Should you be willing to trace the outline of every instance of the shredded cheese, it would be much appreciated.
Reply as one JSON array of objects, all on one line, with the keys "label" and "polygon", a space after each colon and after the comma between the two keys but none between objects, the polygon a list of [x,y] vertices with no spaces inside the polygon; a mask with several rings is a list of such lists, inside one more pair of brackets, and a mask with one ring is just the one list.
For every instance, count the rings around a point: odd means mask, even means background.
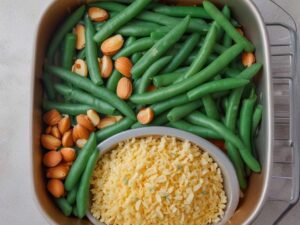
[{"label": "shredded cheese", "polygon": [[181,141],[173,137],[145,137],[147,138],[132,139],[119,143],[115,149],[106,154],[98,161],[91,180],[91,186],[92,200],[91,211],[94,217],[108,225],[167,225],[183,224],[186,225],[202,225],[217,223],[222,218],[227,201],[223,185],[223,180],[221,172],[218,166],[209,155],[208,153],[204,152],[197,146],[187,141]]}]

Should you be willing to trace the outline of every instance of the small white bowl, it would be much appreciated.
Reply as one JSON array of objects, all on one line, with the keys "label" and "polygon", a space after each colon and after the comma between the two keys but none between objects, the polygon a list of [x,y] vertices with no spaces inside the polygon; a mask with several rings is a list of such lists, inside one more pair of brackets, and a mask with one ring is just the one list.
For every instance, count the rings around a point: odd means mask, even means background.
[{"label": "small white bowl", "polygon": [[[114,148],[118,143],[126,140],[132,138],[137,138],[151,136],[170,136],[178,138],[180,140],[187,140],[193,143],[198,146],[204,151],[208,152],[208,153],[220,167],[223,176],[224,182],[225,191],[227,196],[227,203],[224,215],[221,220],[217,225],[222,225],[229,221],[229,220],[233,215],[237,207],[239,200],[239,195],[240,191],[238,182],[236,174],[233,166],[226,155],[217,147],[208,141],[200,137],[190,133],[177,129],[165,127],[147,127],[145,128],[141,128],[124,131],[109,138],[98,145],[98,148],[100,152],[99,156],[101,156]],[[94,218],[88,209],[87,215],[88,219],[95,225],[105,225],[104,223],[100,222]]]}]

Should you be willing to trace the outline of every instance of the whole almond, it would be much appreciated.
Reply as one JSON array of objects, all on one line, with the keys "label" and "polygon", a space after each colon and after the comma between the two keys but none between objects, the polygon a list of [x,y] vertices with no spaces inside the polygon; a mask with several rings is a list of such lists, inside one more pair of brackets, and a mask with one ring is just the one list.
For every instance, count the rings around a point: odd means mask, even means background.
[{"label": "whole almond", "polygon": [[64,133],[62,139],[62,145],[65,147],[72,147],[74,144],[72,134],[72,129],[70,129],[70,130]]},{"label": "whole almond", "polygon": [[144,124],[149,124],[153,119],[154,118],[154,114],[153,110],[149,107],[146,107],[148,108],[141,109],[137,115],[137,119],[141,124],[146,125]]},{"label": "whole almond", "polygon": [[101,75],[103,78],[107,78],[110,77],[111,74],[113,69],[113,63],[111,57],[109,56],[104,55],[102,58],[101,63]]},{"label": "whole almond", "polygon": [[62,180],[66,178],[67,175],[69,170],[66,166],[62,165],[60,165],[47,169],[46,177],[48,178],[55,179],[62,179]]},{"label": "whole almond", "polygon": [[87,77],[88,73],[88,69],[87,65],[85,61],[81,59],[77,59],[72,67],[72,72],[73,72],[81,76],[86,77]]},{"label": "whole almond", "polygon": [[149,92],[153,92],[152,91],[156,90],[156,87],[153,85],[151,85],[147,87],[147,91]]},{"label": "whole almond", "polygon": [[243,36],[244,36],[244,31],[240,28],[236,28],[237,31]]},{"label": "whole almond", "polygon": [[49,111],[44,114],[43,119],[46,124],[52,126],[57,125],[62,118],[61,114],[55,109],[53,109]]},{"label": "whole almond", "polygon": [[74,32],[76,36],[76,49],[79,50],[83,49],[85,46],[85,29],[84,25],[80,24],[77,24],[75,28]]},{"label": "whole almond", "polygon": [[43,157],[43,164],[48,167],[54,167],[56,166],[61,162],[62,158],[62,154],[58,151],[50,151],[46,153],[45,153]]},{"label": "whole almond", "polygon": [[100,121],[100,117],[96,111],[92,109],[91,109],[87,111],[87,115],[90,120],[94,126],[97,126],[98,125]]},{"label": "whole almond", "polygon": [[64,185],[62,181],[57,179],[50,179],[47,184],[47,189],[55,198],[59,198],[63,196],[65,192]]},{"label": "whole almond", "polygon": [[123,120],[123,116],[119,115],[115,115],[117,116],[107,116],[113,118],[117,121],[115,122],[117,122],[121,120],[122,118]]},{"label": "whole almond", "polygon": [[242,55],[242,63],[245,67],[249,67],[253,64],[254,64],[256,60],[255,57],[254,53],[250,52],[249,53],[245,52]]},{"label": "whole almond", "polygon": [[117,119],[113,117],[107,116],[109,117],[106,117],[102,118],[100,122],[97,127],[100,129],[102,129],[106,127],[110,126],[116,123],[117,121]]},{"label": "whole almond", "polygon": [[131,70],[133,66],[133,65],[130,59],[126,57],[119,57],[115,62],[115,66],[116,70],[126,77],[131,77]]},{"label": "whole almond", "polygon": [[73,139],[75,142],[79,139],[88,139],[90,134],[91,133],[87,130],[89,129],[87,129],[81,125],[77,124],[78,125],[74,126],[73,131]]},{"label": "whole almond", "polygon": [[98,22],[102,22],[108,19],[109,15],[107,11],[101,8],[97,7],[91,7],[90,9],[89,7],[88,14],[89,18],[93,21]]},{"label": "whole almond", "polygon": [[64,117],[63,117],[58,124],[58,128],[61,134],[63,134],[68,131],[71,127],[71,120],[69,116],[68,115]]},{"label": "whole almond", "polygon": [[76,116],[76,120],[78,124],[84,127],[90,131],[93,132],[95,129],[94,125],[92,123],[88,117],[87,115],[81,114]]},{"label": "whole almond", "polygon": [[76,156],[76,151],[72,148],[62,148],[61,147],[60,152],[64,161],[67,162],[71,162],[75,160]]},{"label": "whole almond", "polygon": [[80,148],[83,148],[87,141],[87,139],[78,139],[76,142],[76,146]]},{"label": "whole almond", "polygon": [[56,125],[52,127],[51,134],[55,137],[59,139],[61,139],[61,134],[59,130],[57,125]]},{"label": "whole almond", "polygon": [[51,135],[41,135],[41,143],[44,148],[50,150],[55,150],[59,147],[61,146],[61,140]]},{"label": "whole almond", "polygon": [[117,85],[117,91],[116,89],[117,95],[118,97],[124,100],[130,99],[128,98],[131,96],[132,92],[132,84],[130,80],[128,78],[124,77],[120,79]]},{"label": "whole almond", "polygon": [[52,126],[48,126],[45,131],[45,134],[51,134]]},{"label": "whole almond", "polygon": [[118,52],[122,47],[124,43],[124,41],[123,37],[119,34],[116,35],[111,37],[105,40],[101,45],[101,50],[105,56],[106,55],[111,56]]}]

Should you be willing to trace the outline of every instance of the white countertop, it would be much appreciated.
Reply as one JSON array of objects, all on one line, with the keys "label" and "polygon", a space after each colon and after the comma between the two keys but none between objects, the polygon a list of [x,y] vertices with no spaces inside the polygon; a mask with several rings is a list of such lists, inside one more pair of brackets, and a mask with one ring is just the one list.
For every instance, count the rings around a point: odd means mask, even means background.
[{"label": "white countertop", "polygon": [[[51,0],[41,0],[43,1],[29,0],[24,1],[20,0],[1,0],[0,5],[0,47],[1,51],[0,58],[0,139],[1,152],[0,157],[0,213],[1,223],[13,225],[25,224],[38,225],[47,223],[40,213],[32,197],[28,198],[28,196],[32,196],[32,186],[30,177],[23,175],[24,171],[30,170],[30,161],[32,152],[30,146],[30,112],[31,102],[30,98],[32,73],[32,62],[36,31],[40,16]],[[300,208],[299,203],[280,224],[289,225],[299,224],[300,218],[299,212]],[[291,4],[299,0],[289,0],[288,3]],[[294,12],[290,12],[296,14],[296,8]],[[271,209],[269,213],[273,213]]]}]

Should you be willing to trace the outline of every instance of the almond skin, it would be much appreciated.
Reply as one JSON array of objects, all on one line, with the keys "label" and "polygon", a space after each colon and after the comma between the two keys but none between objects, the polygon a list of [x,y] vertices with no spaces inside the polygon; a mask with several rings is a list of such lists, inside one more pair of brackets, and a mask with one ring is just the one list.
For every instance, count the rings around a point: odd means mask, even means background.
[{"label": "almond skin", "polygon": [[245,67],[249,67],[253,64],[254,64],[256,60],[255,57],[254,53],[250,52],[249,53],[245,52],[242,55],[242,63]]},{"label": "almond skin", "polygon": [[118,83],[116,93],[117,91],[117,96],[121,99],[125,100],[129,99],[130,95],[131,97],[132,91],[132,84],[130,80],[128,78],[124,77],[120,79]]},{"label": "almond skin", "polygon": [[131,70],[133,66],[133,65],[130,59],[126,57],[122,57],[118,58],[115,62],[115,66],[116,70],[126,77],[130,78],[131,76]]},{"label": "almond skin", "polygon": [[53,126],[51,130],[51,134],[55,137],[59,139],[61,139],[61,134],[59,130],[57,125]]},{"label": "almond skin", "polygon": [[97,126],[98,125],[100,121],[100,117],[96,111],[92,109],[91,109],[87,111],[87,115],[90,120],[94,126]]},{"label": "almond skin", "polygon": [[116,118],[112,117],[108,117],[110,116],[102,118],[100,122],[97,127],[100,129],[102,129],[106,127],[110,126],[116,123],[117,122]]},{"label": "almond skin", "polygon": [[102,57],[101,64],[101,75],[103,78],[107,78],[110,77],[111,74],[113,69],[113,63],[111,57],[105,55]]},{"label": "almond skin", "polygon": [[55,109],[53,109],[45,113],[43,117],[43,121],[48,125],[53,126],[58,124],[62,118],[61,114]]},{"label": "almond skin", "polygon": [[144,124],[142,125],[148,124],[152,121],[154,117],[154,113],[152,109],[149,107],[147,108],[143,108],[145,109],[140,110],[137,116],[137,120],[142,124]]},{"label": "almond skin", "polygon": [[45,131],[45,134],[51,134],[52,126],[48,126]]},{"label": "almond skin", "polygon": [[62,181],[57,179],[52,179],[50,180],[49,180],[47,185],[47,189],[55,198],[59,198],[63,196],[65,192],[64,185]]},{"label": "almond skin", "polygon": [[62,118],[58,124],[58,128],[60,132],[62,135],[66,132],[71,128],[71,120],[69,116],[66,116]]},{"label": "almond skin", "polygon": [[72,147],[74,144],[72,134],[72,130],[70,129],[69,131],[65,132],[62,138],[62,145],[65,147]]},{"label": "almond skin", "polygon": [[147,87],[147,92],[151,92],[157,89],[156,88],[154,85],[151,85]]},{"label": "almond skin", "polygon": [[51,135],[41,135],[41,143],[44,148],[50,150],[55,150],[59,147],[61,146],[61,140]]},{"label": "almond skin", "polygon": [[122,47],[124,43],[124,40],[122,36],[118,34],[116,35],[111,37],[105,40],[101,45],[101,51],[102,51],[104,55],[111,56],[117,53]]},{"label": "almond skin", "polygon": [[44,153],[43,160],[43,164],[47,167],[54,167],[58,165],[61,161],[62,160],[62,156],[60,152],[58,151],[50,151],[45,154]]},{"label": "almond skin", "polygon": [[244,31],[240,28],[236,28],[237,31],[243,36],[244,36]]},{"label": "almond skin", "polygon": [[76,151],[72,148],[62,148],[61,147],[60,152],[62,156],[62,159],[66,162],[71,162],[75,160],[76,158]]},{"label": "almond skin", "polygon": [[88,139],[90,134],[91,133],[87,130],[89,129],[87,129],[81,125],[77,124],[78,125],[74,126],[73,131],[73,139],[75,143],[78,139]]},{"label": "almond skin", "polygon": [[61,179],[61,180],[65,179],[67,175],[69,170],[66,166],[62,165],[59,165],[48,169],[46,175],[47,178],[56,179]]},{"label": "almond skin", "polygon": [[95,129],[94,125],[92,123],[88,117],[86,116],[88,115],[81,114],[77,116],[76,115],[76,120],[78,124],[84,127],[90,131],[93,132]]},{"label": "almond skin", "polygon": [[77,24],[74,30],[74,32],[76,36],[76,49],[79,50],[83,49],[85,46],[85,27],[81,24]]},{"label": "almond skin", "polygon": [[78,139],[76,142],[76,146],[80,148],[83,148],[87,141],[86,139]]},{"label": "almond skin", "polygon": [[87,65],[85,61],[81,59],[77,59],[72,67],[72,72],[73,72],[81,76],[86,77],[87,77],[88,73],[88,69]]},{"label": "almond skin", "polygon": [[101,8],[97,7],[91,7],[90,9],[89,7],[88,14],[89,18],[93,21],[98,22],[102,22],[108,19],[109,15],[107,11]]}]

